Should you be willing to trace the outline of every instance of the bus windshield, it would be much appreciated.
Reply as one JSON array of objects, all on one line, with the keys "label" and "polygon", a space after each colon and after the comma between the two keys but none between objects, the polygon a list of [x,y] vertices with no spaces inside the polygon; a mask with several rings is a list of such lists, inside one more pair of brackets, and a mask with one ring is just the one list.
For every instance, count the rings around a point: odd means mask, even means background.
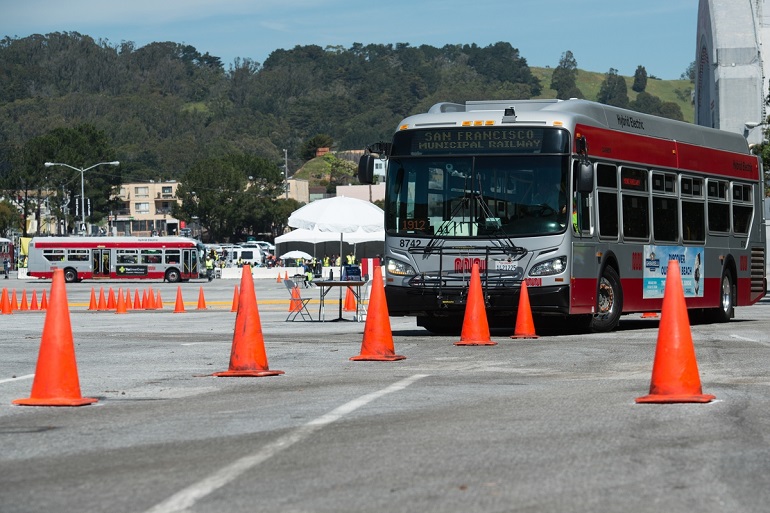
[{"label": "bus windshield", "polygon": [[425,157],[391,157],[387,174],[386,229],[389,234],[396,234],[447,238],[460,237],[536,236],[563,232],[567,226],[568,214],[568,155],[517,155],[482,157],[476,156],[463,156],[435,158]]}]

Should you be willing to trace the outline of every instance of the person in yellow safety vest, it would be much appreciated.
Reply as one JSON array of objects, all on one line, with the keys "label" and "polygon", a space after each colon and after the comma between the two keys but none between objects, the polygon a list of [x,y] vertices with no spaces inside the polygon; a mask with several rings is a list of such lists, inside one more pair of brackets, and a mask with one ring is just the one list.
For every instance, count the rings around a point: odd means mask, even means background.
[{"label": "person in yellow safety vest", "polygon": [[330,259],[328,255],[325,255],[323,259],[323,266],[325,267],[329,267],[331,263]]},{"label": "person in yellow safety vest", "polygon": [[355,265],[355,258],[352,252],[346,256],[347,265]]},{"label": "person in yellow safety vest", "polygon": [[210,282],[213,280],[214,274],[214,261],[210,255],[206,258],[205,266],[206,264],[206,269],[208,281]]}]

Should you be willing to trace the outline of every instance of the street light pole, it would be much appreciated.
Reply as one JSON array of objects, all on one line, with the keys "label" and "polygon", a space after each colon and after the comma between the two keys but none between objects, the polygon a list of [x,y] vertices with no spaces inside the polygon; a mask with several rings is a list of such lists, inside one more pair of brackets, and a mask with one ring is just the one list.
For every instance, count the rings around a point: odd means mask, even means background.
[{"label": "street light pole", "polygon": [[289,194],[288,173],[288,166],[287,153],[287,149],[283,149],[284,156],[284,160],[285,182],[285,199],[289,199]]},{"label": "street light pole", "polygon": [[112,161],[110,162],[101,162],[93,165],[87,168],[80,168],[63,163],[49,162],[44,163],[44,167],[61,166],[66,167],[81,173],[81,199],[80,203],[81,211],[81,224],[80,229],[83,235],[85,232],[85,207],[84,184],[84,176],[85,172],[102,165],[118,166],[121,162],[117,161]]}]

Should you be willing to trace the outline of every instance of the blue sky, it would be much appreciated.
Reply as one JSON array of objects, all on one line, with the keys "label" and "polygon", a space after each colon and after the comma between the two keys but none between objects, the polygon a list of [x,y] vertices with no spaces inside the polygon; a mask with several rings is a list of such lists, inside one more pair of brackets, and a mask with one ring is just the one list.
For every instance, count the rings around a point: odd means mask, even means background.
[{"label": "blue sky", "polygon": [[698,0],[391,0],[383,2],[331,0],[143,0],[120,1],[99,0],[0,0],[0,36],[18,37],[55,32],[74,31],[115,44],[131,40],[139,47],[156,41],[170,41],[192,45],[201,53],[207,52],[220,58],[227,68],[236,57],[249,58],[262,64],[274,49],[290,49],[297,45],[341,46],[348,49],[353,43],[371,44],[408,43],[413,46],[475,43],[482,47],[504,40],[517,48],[531,66],[556,66],[564,51],[572,51],[580,69],[605,73],[612,67],[624,75],[632,75],[639,64],[645,66],[647,73],[665,79],[677,79],[695,58]]}]

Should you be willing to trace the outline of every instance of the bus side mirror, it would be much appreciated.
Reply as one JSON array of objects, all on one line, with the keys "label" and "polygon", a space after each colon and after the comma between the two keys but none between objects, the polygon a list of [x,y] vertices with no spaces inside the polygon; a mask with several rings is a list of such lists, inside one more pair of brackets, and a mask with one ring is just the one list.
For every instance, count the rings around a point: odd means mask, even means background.
[{"label": "bus side mirror", "polygon": [[360,159],[358,167],[358,179],[360,183],[366,185],[374,183],[373,179],[374,173],[374,164],[376,159],[373,155],[369,154],[364,154]]},{"label": "bus side mirror", "polygon": [[590,161],[586,160],[580,162],[578,169],[577,186],[577,192],[582,193],[590,193],[593,189],[593,181],[594,168]]}]

